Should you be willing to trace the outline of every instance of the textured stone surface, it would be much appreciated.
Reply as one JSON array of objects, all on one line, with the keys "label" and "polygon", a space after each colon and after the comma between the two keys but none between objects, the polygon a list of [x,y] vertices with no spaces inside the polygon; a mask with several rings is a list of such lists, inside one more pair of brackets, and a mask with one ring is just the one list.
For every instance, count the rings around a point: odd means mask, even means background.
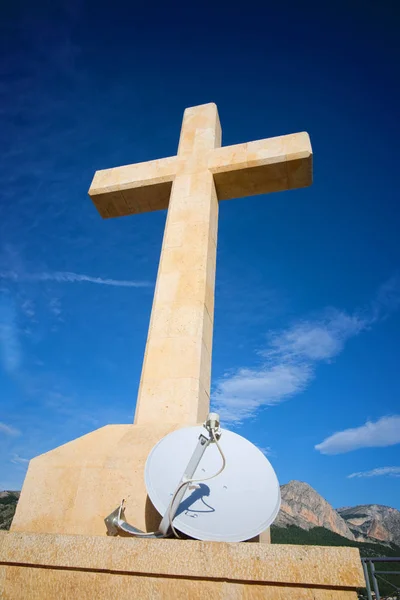
[{"label": "textured stone surface", "polygon": [[69,600],[74,597],[83,600],[121,600],[121,598],[128,598],[146,600],[161,599],[182,600],[202,600],[206,597],[212,600],[357,600],[357,592],[349,590],[328,590],[317,588],[292,587],[257,584],[246,584],[228,581],[177,579],[173,577],[143,577],[132,575],[77,571],[48,570],[19,567],[4,567],[3,585],[0,565],[0,591],[3,586],[3,600],[20,600],[24,598],[31,600]]},{"label": "textured stone surface", "polygon": [[163,597],[180,598],[200,598],[200,592],[207,592],[214,598],[315,598],[326,599],[356,598],[354,589],[363,585],[363,576],[358,550],[351,548],[332,548],[254,544],[236,544],[172,540],[141,540],[61,535],[2,533],[0,537],[0,578],[4,598],[69,598],[76,592],[79,598]]},{"label": "textured stone surface", "polygon": [[307,530],[313,527],[324,527],[351,540],[355,539],[347,523],[328,502],[307,483],[293,480],[286,484],[281,486],[281,495],[282,501],[280,510],[274,524],[280,527],[285,527],[289,525],[295,525]]},{"label": "textured stone surface", "polygon": [[[148,426],[128,425],[109,425],[74,440],[47,453],[34,458],[30,463],[24,484],[24,492],[21,496],[11,528],[13,532],[34,532],[76,534],[107,536],[104,518],[117,508],[122,499],[126,500],[126,520],[145,532],[157,530],[161,518],[148,498],[144,480],[144,468],[147,457],[153,446],[163,437],[175,429],[180,428],[180,423]],[[268,530],[253,541],[271,542]]]},{"label": "textured stone surface", "polygon": [[168,207],[168,211],[135,416],[135,423],[142,424],[158,421],[187,424],[195,424],[204,420],[209,409],[218,216],[218,200],[290,189],[310,185],[312,180],[311,163],[312,153],[308,133],[293,134],[221,148],[221,128],[216,104],[211,103],[186,109],[184,113],[177,156],[143,163],[99,171],[95,174],[89,193],[101,215],[105,217],[126,215]]},{"label": "textured stone surface", "polygon": [[181,425],[166,424],[156,426],[110,425],[90,433],[31,460],[11,529],[15,531],[97,535],[106,535],[104,518],[114,510],[125,497],[127,505],[126,512],[127,520],[141,529],[151,531],[157,527],[160,519],[147,497],[144,480],[144,465],[151,448],[165,435]]},{"label": "textured stone surface", "polygon": [[[309,136],[304,132],[271,138],[220,148],[221,138],[220,129],[214,133],[211,127],[205,134],[204,128],[195,126],[197,137],[186,135],[184,130],[189,112],[207,107],[208,111],[217,110],[214,104],[186,109],[181,136],[185,136],[185,143],[179,145],[178,156],[170,157],[152,161],[97,171],[93,179],[89,193],[97,209],[103,218],[107,218],[165,209],[169,207],[172,184],[178,174],[200,172],[208,170],[213,174],[217,192],[218,200],[222,200],[280,191],[309,186],[312,181],[312,151]],[[187,161],[187,156],[191,154],[191,142],[196,160]],[[199,153],[206,157],[199,160]]]}]

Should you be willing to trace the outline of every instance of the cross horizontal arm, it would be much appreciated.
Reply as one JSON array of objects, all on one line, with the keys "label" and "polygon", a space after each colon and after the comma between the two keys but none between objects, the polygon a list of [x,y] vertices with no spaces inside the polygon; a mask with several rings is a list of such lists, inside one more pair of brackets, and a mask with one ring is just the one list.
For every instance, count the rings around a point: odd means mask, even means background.
[{"label": "cross horizontal arm", "polygon": [[96,171],[89,190],[89,194],[99,212],[103,218],[107,218],[165,209],[168,208],[172,184],[178,167],[177,157],[169,157],[167,158],[108,169]]},{"label": "cross horizontal arm", "polygon": [[222,200],[280,191],[309,186],[312,182],[312,152],[310,140],[306,132],[288,135],[208,150],[202,157],[195,155],[191,158],[186,156],[177,156],[98,171],[96,172],[89,190],[89,194],[102,217],[107,218],[160,210],[168,208],[172,186],[175,176],[180,173],[206,169],[213,174],[218,199]]},{"label": "cross horizontal arm", "polygon": [[229,199],[274,192],[309,186],[312,182],[312,150],[309,135],[305,132],[265,139],[216,149],[209,156],[208,167],[213,174],[219,201]]}]

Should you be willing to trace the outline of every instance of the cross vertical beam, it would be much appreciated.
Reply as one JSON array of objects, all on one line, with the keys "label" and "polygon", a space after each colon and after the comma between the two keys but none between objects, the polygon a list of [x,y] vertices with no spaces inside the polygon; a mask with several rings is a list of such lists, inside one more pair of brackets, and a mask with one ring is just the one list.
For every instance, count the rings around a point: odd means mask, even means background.
[{"label": "cross vertical beam", "polygon": [[146,424],[162,422],[186,425],[191,425],[205,420],[209,405],[218,211],[218,201],[234,198],[281,191],[304,187],[312,184],[312,151],[308,134],[304,132],[264,139],[221,148],[221,129],[216,105],[212,103],[185,109],[177,156],[102,170],[95,173],[89,193],[101,216],[107,218],[165,209],[168,211],[135,417],[135,424]]},{"label": "cross vertical beam", "polygon": [[189,425],[197,423],[206,418],[209,406],[213,325],[218,213],[218,201],[213,175],[207,167],[208,152],[221,145],[221,130],[217,109],[214,103],[186,109],[184,116],[178,150],[179,164],[172,186],[159,266],[137,403],[135,418],[135,424],[146,424],[158,420]]}]

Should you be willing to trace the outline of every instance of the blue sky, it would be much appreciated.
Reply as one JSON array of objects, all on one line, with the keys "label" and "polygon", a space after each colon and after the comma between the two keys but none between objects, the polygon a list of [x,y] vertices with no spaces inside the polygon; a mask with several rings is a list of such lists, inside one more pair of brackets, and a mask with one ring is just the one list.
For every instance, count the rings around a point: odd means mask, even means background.
[{"label": "blue sky", "polygon": [[2,54],[0,116],[1,153],[0,180],[0,489],[20,489],[29,458],[108,423],[132,422],[165,218],[162,212],[102,221],[87,195],[94,170],[174,155],[184,107],[214,101],[219,107],[225,145],[306,130],[310,133],[314,154],[314,183],[312,188],[224,202],[220,207],[213,365],[213,401],[224,416],[226,426],[249,438],[268,454],[282,484],[292,479],[307,481],[336,506],[378,502],[400,508],[400,383],[398,362],[400,333],[400,263],[398,186],[399,92],[396,75],[399,57],[396,38],[399,22],[395,2],[372,3],[265,3],[237,11],[224,5],[140,6],[118,0],[107,6],[80,0],[48,3],[41,2],[4,5],[0,41]]}]

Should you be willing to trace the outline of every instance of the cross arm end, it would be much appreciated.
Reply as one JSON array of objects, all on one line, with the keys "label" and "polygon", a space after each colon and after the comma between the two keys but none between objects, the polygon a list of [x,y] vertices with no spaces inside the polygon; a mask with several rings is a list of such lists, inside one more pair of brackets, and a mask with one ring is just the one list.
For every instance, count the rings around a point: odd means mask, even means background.
[{"label": "cross arm end", "polygon": [[108,169],[96,171],[88,193],[101,216],[107,218],[152,211],[166,209],[168,205],[172,184],[177,168],[176,156],[163,159]]},{"label": "cross arm end", "polygon": [[267,193],[309,186],[312,182],[312,148],[308,133],[302,132],[294,134],[261,140],[215,149],[210,157],[209,168],[213,173],[218,196],[220,200]]}]

